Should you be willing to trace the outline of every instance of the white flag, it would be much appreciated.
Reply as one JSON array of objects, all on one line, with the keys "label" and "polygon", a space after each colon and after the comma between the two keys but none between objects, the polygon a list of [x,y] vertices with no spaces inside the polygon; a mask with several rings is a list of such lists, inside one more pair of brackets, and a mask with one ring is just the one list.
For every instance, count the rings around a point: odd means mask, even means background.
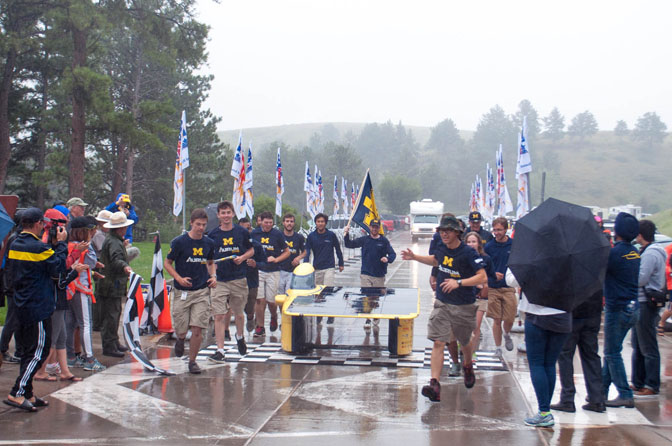
[{"label": "white flag", "polygon": [[180,130],[177,147],[177,152],[174,179],[174,196],[173,213],[176,217],[181,213],[183,208],[184,182],[184,171],[189,165],[188,142],[186,124],[186,113],[183,109],[181,120]]},{"label": "white flag", "polygon": [[248,151],[247,164],[246,168],[244,185],[243,187],[245,195],[245,199],[244,200],[246,213],[251,220],[254,215],[253,192],[253,173],[252,150],[252,143],[250,140]]}]

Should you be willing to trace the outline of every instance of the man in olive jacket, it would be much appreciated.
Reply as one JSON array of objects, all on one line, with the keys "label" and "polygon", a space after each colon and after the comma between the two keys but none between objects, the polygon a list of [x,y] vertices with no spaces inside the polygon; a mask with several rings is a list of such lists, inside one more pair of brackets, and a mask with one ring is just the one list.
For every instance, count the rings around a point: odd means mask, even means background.
[{"label": "man in olive jacket", "polygon": [[132,271],[128,263],[127,253],[124,244],[124,236],[126,232],[126,228],[134,223],[122,212],[114,212],[104,227],[110,229],[102,246],[100,262],[104,265],[102,272],[103,278],[98,281],[97,295],[100,300],[101,310],[101,336],[103,348],[103,356],[122,357],[127,349],[119,344],[118,330],[121,311],[121,302],[126,294],[127,277]]}]

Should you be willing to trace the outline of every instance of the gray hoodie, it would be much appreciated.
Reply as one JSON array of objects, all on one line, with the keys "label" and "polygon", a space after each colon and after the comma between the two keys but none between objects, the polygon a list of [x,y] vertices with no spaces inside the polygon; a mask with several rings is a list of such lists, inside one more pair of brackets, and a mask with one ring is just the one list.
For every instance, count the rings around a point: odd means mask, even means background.
[{"label": "gray hoodie", "polygon": [[644,293],[644,288],[659,290],[665,289],[666,283],[665,275],[667,255],[665,249],[659,244],[652,243],[646,248],[641,256],[638,285],[639,286],[638,297],[638,302],[646,302],[646,297]]}]

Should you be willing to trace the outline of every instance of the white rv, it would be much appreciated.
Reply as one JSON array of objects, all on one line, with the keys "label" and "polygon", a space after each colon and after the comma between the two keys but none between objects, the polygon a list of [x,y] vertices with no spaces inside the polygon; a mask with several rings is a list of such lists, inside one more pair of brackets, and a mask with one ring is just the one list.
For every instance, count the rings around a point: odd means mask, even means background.
[{"label": "white rv", "polygon": [[411,229],[412,242],[416,242],[421,237],[432,237],[436,228],[439,224],[440,218],[444,211],[444,204],[439,201],[433,201],[430,199],[424,199],[420,201],[414,201],[410,203]]}]

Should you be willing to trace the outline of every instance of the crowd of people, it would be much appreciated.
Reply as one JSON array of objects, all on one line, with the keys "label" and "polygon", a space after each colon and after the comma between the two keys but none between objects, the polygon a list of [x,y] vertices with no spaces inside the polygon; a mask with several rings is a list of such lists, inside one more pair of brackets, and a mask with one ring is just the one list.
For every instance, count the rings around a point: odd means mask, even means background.
[{"label": "crowd of people", "polygon": [[[435,293],[427,331],[432,344],[430,380],[420,392],[431,401],[441,401],[441,378],[446,348],[452,359],[449,376],[463,376],[466,388],[475,386],[474,362],[481,339],[482,318],[491,318],[496,357],[503,357],[502,348],[513,350],[512,327],[517,314],[524,322],[526,351],[539,411],[523,421],[528,425],[542,427],[554,425],[553,411],[576,412],[573,359],[578,346],[588,395],[582,409],[601,413],[610,407],[634,407],[634,397],[652,397],[660,392],[660,356],[656,339],[661,327],[660,302],[665,301],[670,275],[670,252],[654,243],[656,228],[653,222],[622,213],[618,215],[603,289],[569,312],[528,302],[508,264],[513,241],[507,218],[494,218],[491,233],[483,228],[480,212],[471,212],[468,225],[449,213],[442,216],[426,255],[404,249],[401,258],[433,266],[428,282]],[[33,394],[32,379],[80,381],[69,369],[77,367],[94,372],[106,369],[93,353],[92,332],[100,330],[104,356],[123,357],[127,349],[118,342],[118,327],[131,257],[138,254],[132,246],[132,225],[139,220],[128,195],[120,193],[116,201],[95,216],[85,216],[86,202],[75,197],[44,212],[32,207],[16,214],[16,229],[7,243],[3,280],[9,309],[0,344],[4,361],[20,363],[19,376],[4,403],[30,412],[49,404]],[[287,292],[294,268],[303,262],[313,263],[316,285],[335,286],[335,270],[343,271],[344,259],[337,236],[327,228],[328,215],[315,215],[315,229],[305,238],[295,230],[295,215],[287,214],[282,217],[282,229],[276,229],[271,212],[259,213],[254,230],[246,217],[235,223],[233,203],[224,200],[217,205],[218,226],[206,233],[209,218],[204,208],[191,211],[189,231],[173,239],[163,267],[174,279],[171,309],[177,357],[183,357],[189,330],[188,372],[201,373],[196,357],[212,317],[217,349],[207,360],[218,363],[225,362],[225,342],[232,340],[230,326],[233,317],[238,353],[246,355],[245,330],[261,337],[266,334],[265,317],[268,310],[270,333],[279,329],[276,295]],[[344,245],[362,251],[360,286],[384,288],[387,268],[397,257],[388,239],[380,233],[381,221],[372,219],[366,236],[351,239],[349,226],[344,229]],[[633,344],[631,380],[629,385],[621,353],[628,330]],[[561,393],[559,402],[551,404],[558,364]],[[604,313],[604,348],[600,359],[597,339]],[[8,354],[9,339],[15,336],[15,355]],[[611,383],[617,389],[617,397],[608,399]],[[363,329],[370,330],[373,322],[367,319]]]},{"label": "crowd of people", "polygon": [[[119,343],[118,330],[122,299],[126,293],[126,280],[131,271],[128,258],[128,251],[139,253],[125,237],[129,227],[139,219],[132,210],[129,196],[122,193],[114,204],[116,211],[102,210],[95,216],[85,215],[88,204],[78,197],[73,197],[65,203],[58,202],[44,212],[35,207],[17,211],[14,218],[15,226],[5,245],[2,273],[2,294],[7,304],[7,315],[0,339],[1,362],[19,363],[19,372],[15,384],[4,403],[26,411],[33,412],[49,403],[33,394],[33,380],[74,382],[83,380],[71,372],[71,368],[81,368],[85,371],[98,372],[106,369],[95,356],[93,348],[93,331],[101,331],[104,356],[123,357],[127,348]],[[14,355],[9,353],[9,346],[13,336],[15,347]]]}]

